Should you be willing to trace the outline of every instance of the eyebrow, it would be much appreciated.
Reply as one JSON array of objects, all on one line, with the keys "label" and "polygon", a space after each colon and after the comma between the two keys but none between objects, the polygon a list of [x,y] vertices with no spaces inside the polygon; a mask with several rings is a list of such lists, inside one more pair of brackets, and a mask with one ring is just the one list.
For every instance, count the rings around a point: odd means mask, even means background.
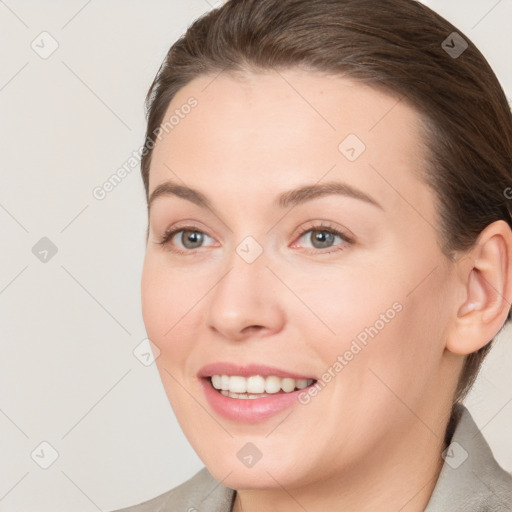
[{"label": "eyebrow", "polygon": [[[281,208],[285,208],[289,206],[294,206],[321,197],[329,195],[340,195],[357,199],[372,205],[383,210],[385,209],[372,197],[360,190],[345,183],[339,182],[328,182],[302,186],[295,189],[284,192],[278,196],[274,202],[274,206]],[[213,210],[210,200],[202,193],[190,187],[178,184],[171,181],[166,181],[156,187],[149,197],[148,204],[148,210],[155,200],[160,197],[167,196],[176,196],[189,201],[201,207]]]}]

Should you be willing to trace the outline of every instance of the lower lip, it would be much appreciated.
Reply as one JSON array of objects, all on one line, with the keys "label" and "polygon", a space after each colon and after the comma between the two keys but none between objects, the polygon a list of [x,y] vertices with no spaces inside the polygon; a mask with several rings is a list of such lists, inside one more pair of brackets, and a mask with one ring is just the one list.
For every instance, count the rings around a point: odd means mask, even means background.
[{"label": "lower lip", "polygon": [[213,387],[209,378],[202,378],[201,383],[207,400],[213,410],[217,413],[228,419],[239,422],[255,423],[263,421],[298,403],[298,395],[309,388],[306,388],[287,393],[280,393],[272,394],[267,397],[248,399],[240,399],[228,397],[223,395]]}]

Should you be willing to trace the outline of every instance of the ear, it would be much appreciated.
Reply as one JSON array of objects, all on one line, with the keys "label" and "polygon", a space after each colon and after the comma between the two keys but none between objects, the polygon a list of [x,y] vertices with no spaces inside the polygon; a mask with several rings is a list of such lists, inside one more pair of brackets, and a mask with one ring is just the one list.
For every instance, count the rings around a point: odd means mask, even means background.
[{"label": "ear", "polygon": [[450,352],[461,355],[466,355],[478,350],[490,342],[497,334],[505,322],[511,307],[512,295],[512,232],[508,224],[502,219],[487,226],[480,234],[474,247],[461,259],[457,263],[457,271],[461,277],[460,281],[462,289],[460,294],[462,298],[457,305],[457,317],[448,335],[446,347]]}]

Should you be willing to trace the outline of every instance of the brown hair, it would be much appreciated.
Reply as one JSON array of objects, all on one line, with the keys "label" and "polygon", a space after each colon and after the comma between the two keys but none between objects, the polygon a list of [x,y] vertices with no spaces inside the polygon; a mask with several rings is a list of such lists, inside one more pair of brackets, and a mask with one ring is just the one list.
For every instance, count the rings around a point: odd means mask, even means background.
[{"label": "brown hair", "polygon": [[[145,149],[141,163],[143,181],[148,198],[149,173],[154,137],[175,94],[193,79],[206,74],[215,75],[223,71],[238,73],[297,67],[332,75],[343,75],[407,99],[419,113],[424,124],[425,142],[429,150],[423,178],[436,193],[440,244],[445,255],[453,259],[456,253],[470,249],[483,229],[500,218],[512,225],[509,201],[504,192],[512,183],[512,116],[504,93],[488,62],[466,36],[443,18],[422,4],[412,0],[229,0],[224,5],[201,16],[169,50],[146,96],[147,122]],[[491,345],[492,339],[487,345],[467,357],[453,401],[462,401],[474,382],[481,364]]]}]

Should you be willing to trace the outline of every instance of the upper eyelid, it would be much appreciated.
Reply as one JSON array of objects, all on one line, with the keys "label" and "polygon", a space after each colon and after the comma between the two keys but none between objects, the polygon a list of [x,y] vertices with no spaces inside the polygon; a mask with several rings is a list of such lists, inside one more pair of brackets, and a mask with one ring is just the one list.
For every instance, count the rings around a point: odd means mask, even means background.
[{"label": "upper eyelid", "polygon": [[[323,230],[329,231],[329,230],[338,232],[339,234],[350,238],[350,234],[346,233],[346,229],[323,224],[321,223],[327,221],[316,220],[318,221],[309,221],[312,223],[308,226],[303,226],[295,230],[293,236],[301,236],[310,230],[314,230],[318,231]],[[169,232],[173,232],[175,236],[175,234],[183,230],[187,231],[197,231],[210,237],[211,238],[216,238],[208,234],[207,230],[200,227],[189,224],[182,225],[179,222],[178,225],[165,229],[163,234]]]},{"label": "upper eyelid", "polygon": [[[346,233],[346,229],[340,228],[325,224],[327,221],[330,225],[332,223],[328,221],[315,220],[317,221],[310,221],[308,225],[302,226],[294,231],[293,238],[294,242],[302,237],[311,231],[324,231],[331,232],[342,239],[342,242],[350,244],[354,244],[354,237]],[[158,243],[163,244],[171,243],[169,242],[182,231],[197,231],[213,240],[217,241],[216,237],[212,237],[206,230],[190,224],[181,225],[179,222],[177,225],[165,230]],[[203,248],[203,247],[192,249],[178,249],[181,251],[191,252]],[[318,248],[319,253],[323,251]],[[165,235],[169,232],[169,236]]]}]

